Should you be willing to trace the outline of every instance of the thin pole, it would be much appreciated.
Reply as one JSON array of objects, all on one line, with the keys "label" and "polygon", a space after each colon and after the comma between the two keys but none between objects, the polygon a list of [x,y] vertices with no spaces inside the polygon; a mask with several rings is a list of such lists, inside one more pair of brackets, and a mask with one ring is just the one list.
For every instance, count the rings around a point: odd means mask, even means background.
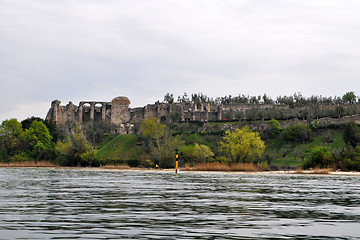
[{"label": "thin pole", "polygon": [[176,150],[176,168],[175,173],[178,174],[178,150]]}]

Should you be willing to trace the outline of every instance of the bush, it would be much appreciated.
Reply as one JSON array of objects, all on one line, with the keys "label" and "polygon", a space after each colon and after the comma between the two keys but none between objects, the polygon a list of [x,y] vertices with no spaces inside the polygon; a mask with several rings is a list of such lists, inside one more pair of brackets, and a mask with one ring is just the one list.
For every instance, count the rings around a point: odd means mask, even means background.
[{"label": "bush", "polygon": [[149,159],[147,159],[145,160],[146,166],[147,167],[154,167],[155,166],[154,162]]},{"label": "bush", "polygon": [[215,158],[214,162],[226,163],[230,163],[231,161],[232,160],[224,156],[219,156],[215,157]]},{"label": "bush", "polygon": [[99,166],[100,164],[100,163],[96,158],[96,151],[89,151],[82,154],[81,153],[79,164],[82,166]]},{"label": "bush", "polygon": [[138,167],[139,165],[139,160],[135,159],[129,159],[127,162],[127,164],[131,167]]},{"label": "bush", "polygon": [[20,162],[30,160],[27,158],[25,153],[21,152],[22,153],[19,153],[15,155],[11,158],[12,162]]},{"label": "bush", "polygon": [[59,154],[61,156],[57,158],[57,162],[61,165],[70,166],[89,166],[95,158],[95,153],[92,147],[88,142],[83,134],[77,126],[75,133],[71,136],[70,141],[62,143],[63,142],[58,142],[56,146],[56,150]]},{"label": "bush", "polygon": [[349,158],[345,158],[343,161],[343,165],[346,170],[356,170],[356,163],[350,159]]},{"label": "bush", "polygon": [[306,169],[307,168],[312,167],[317,167],[324,168],[329,167],[329,166],[331,163],[331,159],[329,150],[325,147],[315,147],[311,150],[310,155],[308,160],[305,164]]},{"label": "bush", "polygon": [[345,125],[343,132],[343,138],[345,142],[345,143],[349,144],[354,148],[357,146],[360,141],[360,136],[357,125],[354,121],[352,121]]},{"label": "bush", "polygon": [[271,135],[274,136],[275,136],[280,133],[282,129],[278,121],[274,119],[273,119],[269,121],[269,123],[271,130]]},{"label": "bush", "polygon": [[269,170],[269,166],[267,162],[265,161],[266,162],[261,162],[257,163],[257,166],[258,170],[263,171],[265,171]]},{"label": "bush", "polygon": [[290,141],[294,141],[303,142],[304,144],[311,139],[312,133],[312,131],[310,127],[305,124],[301,123],[299,123],[294,125],[286,127],[283,131],[283,135],[286,140]]},{"label": "bush", "polygon": [[197,163],[210,161],[211,163],[212,161],[213,156],[214,158],[214,154],[208,146],[204,145],[200,145],[196,143],[195,144],[194,149],[192,154],[193,154],[194,159]]}]

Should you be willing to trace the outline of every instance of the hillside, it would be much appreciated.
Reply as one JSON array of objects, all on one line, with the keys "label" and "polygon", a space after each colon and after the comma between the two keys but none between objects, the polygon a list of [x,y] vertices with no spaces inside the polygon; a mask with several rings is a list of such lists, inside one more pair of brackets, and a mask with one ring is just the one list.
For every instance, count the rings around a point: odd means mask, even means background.
[{"label": "hillside", "polygon": [[137,146],[137,136],[133,135],[119,135],[107,143],[99,149],[98,149],[96,157],[100,160],[100,162],[109,164],[110,163],[116,164],[123,163],[129,163],[129,165],[139,160],[141,155],[141,146]]},{"label": "hillside", "polygon": [[337,149],[342,149],[346,147],[345,143],[342,136],[342,129],[332,129],[324,129],[313,132],[313,136],[311,140],[305,143],[299,142],[292,142],[282,139],[281,137],[269,139],[266,140],[266,149],[263,155],[263,159],[269,162],[269,164],[275,167],[291,167],[302,166],[308,158],[313,148],[318,147],[325,147],[329,149],[329,151],[334,151]]},{"label": "hillside", "polygon": [[[314,129],[311,133],[311,137],[305,141],[290,141],[284,138],[284,129],[277,136],[269,136],[267,129],[260,130],[261,137],[265,142],[266,148],[259,162],[267,162],[271,169],[297,168],[305,165],[307,160],[309,159],[313,150],[317,148],[326,148],[329,154],[333,155],[347,148],[343,138],[343,125],[329,125],[331,126]],[[191,153],[195,144],[202,144],[208,146],[215,155],[214,161],[222,161],[222,155],[219,149],[220,142],[226,129],[235,129],[239,128],[245,124],[254,126],[255,125],[259,126],[259,123],[253,122],[241,123],[237,122],[213,123],[198,123],[183,123],[176,126],[172,126],[173,132],[173,136],[179,137],[182,141],[180,148],[180,164],[191,163],[195,160],[192,158]],[[136,135],[119,135],[99,149],[97,153],[97,158],[104,164],[117,164],[126,163],[134,166],[138,164],[142,167],[145,163],[141,161],[143,152],[141,145]],[[284,121],[281,125],[287,125]],[[266,120],[263,124],[268,124]],[[177,127],[177,131],[173,130]]]}]

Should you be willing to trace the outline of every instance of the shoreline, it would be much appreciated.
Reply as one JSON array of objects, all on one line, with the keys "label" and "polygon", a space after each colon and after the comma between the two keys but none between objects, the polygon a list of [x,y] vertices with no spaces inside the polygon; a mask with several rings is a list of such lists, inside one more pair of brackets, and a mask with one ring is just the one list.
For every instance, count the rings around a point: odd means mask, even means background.
[{"label": "shoreline", "polygon": [[[206,171],[202,170],[182,169],[180,168],[179,175],[181,172],[202,173],[226,173],[255,175],[267,174],[269,175],[273,174],[282,175],[325,175],[342,176],[340,175],[347,176],[360,176],[360,172],[350,171],[333,171],[326,169],[304,170],[299,171],[297,170],[289,170],[267,171],[210,171],[212,170]],[[2,165],[0,168],[9,168],[7,169],[15,168],[19,168],[42,169],[63,169],[74,170],[107,171],[133,171],[154,172],[175,172],[175,169],[171,169],[139,168],[117,168],[95,167],[74,167],[52,166],[6,166]]]}]

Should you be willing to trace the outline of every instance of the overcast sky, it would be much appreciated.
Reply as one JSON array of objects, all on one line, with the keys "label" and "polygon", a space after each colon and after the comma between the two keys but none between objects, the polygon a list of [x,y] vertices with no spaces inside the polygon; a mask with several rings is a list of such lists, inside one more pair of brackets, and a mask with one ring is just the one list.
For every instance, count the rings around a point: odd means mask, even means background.
[{"label": "overcast sky", "polygon": [[0,0],[0,121],[12,118],[20,120],[33,116],[45,118],[52,100],[59,99],[64,105],[71,101],[76,104],[83,100],[109,101],[118,96],[127,96],[132,102],[130,107],[142,106],[162,99],[168,91],[176,96],[200,92],[212,97],[243,94],[252,96],[267,94],[274,98],[280,95],[291,95],[299,91],[304,95],[342,96],[345,92],[353,91],[360,96],[360,0],[164,0]]}]

